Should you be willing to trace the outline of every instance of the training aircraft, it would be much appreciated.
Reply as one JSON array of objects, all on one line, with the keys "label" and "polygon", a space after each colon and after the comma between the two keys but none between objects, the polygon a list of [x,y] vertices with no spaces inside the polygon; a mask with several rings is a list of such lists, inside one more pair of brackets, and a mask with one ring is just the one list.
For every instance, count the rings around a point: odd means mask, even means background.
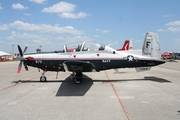
[{"label": "training aircraft", "polygon": [[129,40],[125,40],[124,44],[122,48],[116,50],[118,51],[131,50],[133,48],[132,43],[133,42]]},{"label": "training aircraft", "polygon": [[63,49],[59,51],[48,52],[36,53],[32,53],[26,54],[27,49],[27,45],[22,53],[22,48],[18,45],[18,48],[20,56],[16,58],[20,61],[17,72],[20,73],[22,65],[23,63],[26,70],[28,70],[28,66],[37,67],[35,68],[42,69],[43,71],[42,75],[39,80],[44,82],[48,79],[44,75],[46,71],[54,71],[58,73],[58,72],[63,71],[63,72],[68,71],[72,72],[72,78],[76,84],[80,84],[82,82],[83,72],[97,72],[110,69],[125,68],[133,68],[135,67],[138,72],[143,71],[150,70],[151,67],[154,66],[165,63],[164,62],[164,61],[160,59],[160,51],[158,38],[156,33],[146,33],[142,54],[144,55],[140,55],[132,54],[129,52],[127,53],[122,51],[118,51],[108,46],[104,45],[82,42],[84,43],[77,44],[74,46],[68,45],[64,45]]}]

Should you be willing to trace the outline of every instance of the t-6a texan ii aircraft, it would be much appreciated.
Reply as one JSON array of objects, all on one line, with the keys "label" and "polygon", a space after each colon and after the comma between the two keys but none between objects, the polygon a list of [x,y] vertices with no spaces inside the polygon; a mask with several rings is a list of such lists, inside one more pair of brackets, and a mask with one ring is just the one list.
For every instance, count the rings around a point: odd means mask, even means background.
[{"label": "t-6a texan ii aircraft", "polygon": [[117,49],[117,51],[121,51],[126,50],[124,51],[128,50],[131,50],[133,48],[132,43],[132,41],[130,40],[125,40],[123,47],[121,49]]},{"label": "t-6a texan ii aircraft", "polygon": [[19,45],[18,44],[18,48],[20,55],[20,56],[16,58],[21,61],[20,62],[18,68],[18,74],[20,71],[23,63],[26,70],[28,70],[28,66],[37,67],[35,68],[42,69],[43,71],[41,78],[40,76],[40,81],[45,81],[47,80],[44,74],[45,74],[46,71],[53,71],[57,72],[64,71],[69,71],[73,73],[72,78],[76,84],[80,84],[82,81],[83,76],[83,72],[97,72],[110,69],[125,68],[131,68],[135,67],[137,71],[143,71],[150,70],[151,67],[154,66],[164,63],[164,61],[160,59],[160,51],[158,38],[157,34],[153,33],[146,33],[144,44],[142,51],[142,55],[132,54],[129,52],[127,53],[122,51],[118,51],[108,46],[97,44],[92,44],[84,42],[80,44],[76,44],[76,46],[66,45],[64,47],[61,51],[46,52],[40,53],[32,53],[26,54],[27,49],[27,45],[25,48],[23,52],[22,51]]}]

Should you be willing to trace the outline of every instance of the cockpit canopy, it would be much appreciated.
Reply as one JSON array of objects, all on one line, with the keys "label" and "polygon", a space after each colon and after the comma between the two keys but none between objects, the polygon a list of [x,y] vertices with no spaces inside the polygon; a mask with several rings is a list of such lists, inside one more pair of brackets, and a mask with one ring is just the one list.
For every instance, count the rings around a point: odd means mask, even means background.
[{"label": "cockpit canopy", "polygon": [[73,52],[88,51],[97,51],[104,50],[105,49],[105,45],[103,45],[92,43],[88,43],[82,42],[84,43],[79,43],[71,45],[68,45],[64,46],[64,51],[67,52]]},{"label": "cockpit canopy", "polygon": [[57,53],[72,52],[76,52],[91,51],[104,51],[115,54],[115,52],[116,50],[108,46],[98,44],[94,43],[88,43],[82,42],[84,43],[80,43],[68,45],[63,45],[65,46],[60,48],[63,48],[59,51],[54,51]]}]

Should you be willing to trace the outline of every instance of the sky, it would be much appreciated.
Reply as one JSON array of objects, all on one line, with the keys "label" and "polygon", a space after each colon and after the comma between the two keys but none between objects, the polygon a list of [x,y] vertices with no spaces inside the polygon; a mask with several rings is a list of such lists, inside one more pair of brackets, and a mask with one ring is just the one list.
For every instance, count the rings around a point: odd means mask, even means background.
[{"label": "sky", "polygon": [[18,52],[17,45],[20,45],[23,50],[27,44],[28,46],[27,53],[32,52],[36,52],[36,49],[42,46],[42,51],[50,51],[62,49],[62,45],[71,44],[84,41],[110,45],[115,49],[121,48],[125,40],[131,40],[133,43],[133,49],[141,49],[143,44],[144,38],[146,32],[153,32],[157,33],[160,42],[161,52],[170,51],[175,52],[180,51],[180,4],[180,0],[110,0],[63,0],[65,1],[57,0],[0,0],[0,51],[11,53],[12,51],[16,53]]}]

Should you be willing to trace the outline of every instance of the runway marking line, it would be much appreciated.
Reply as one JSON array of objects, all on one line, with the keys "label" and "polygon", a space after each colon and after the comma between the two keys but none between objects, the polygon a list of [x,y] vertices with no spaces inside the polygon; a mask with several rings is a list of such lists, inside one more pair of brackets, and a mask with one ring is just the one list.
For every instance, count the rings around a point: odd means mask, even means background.
[{"label": "runway marking line", "polygon": [[109,82],[118,100],[122,108],[124,113],[125,113],[127,120],[130,120],[130,116],[129,118],[128,114],[127,110],[126,110],[124,105],[122,101],[118,95],[116,90],[114,86],[110,80],[108,75],[106,71],[104,71],[105,74],[107,79],[108,79]]},{"label": "runway marking line", "polygon": [[[12,85],[5,87],[0,89],[0,91],[2,91],[15,86],[22,84],[22,82],[17,82],[19,83],[16,83]],[[25,82],[30,81],[34,79],[37,78],[37,76],[33,78],[31,78]]]}]

